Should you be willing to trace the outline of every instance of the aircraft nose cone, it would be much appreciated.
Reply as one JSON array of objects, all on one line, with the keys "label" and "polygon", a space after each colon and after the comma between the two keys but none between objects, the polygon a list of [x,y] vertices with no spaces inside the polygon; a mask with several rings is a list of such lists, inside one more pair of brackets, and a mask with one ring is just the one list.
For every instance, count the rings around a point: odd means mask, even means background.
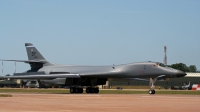
[{"label": "aircraft nose cone", "polygon": [[185,77],[183,76],[188,75],[184,72],[179,70],[177,70],[176,77]]}]

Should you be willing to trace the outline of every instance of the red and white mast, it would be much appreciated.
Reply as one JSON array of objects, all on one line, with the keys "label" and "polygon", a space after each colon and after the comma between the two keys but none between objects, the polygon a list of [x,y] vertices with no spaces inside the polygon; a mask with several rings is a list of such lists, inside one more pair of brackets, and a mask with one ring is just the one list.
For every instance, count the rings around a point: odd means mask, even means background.
[{"label": "red and white mast", "polygon": [[164,64],[167,65],[167,48],[168,47],[164,46]]}]

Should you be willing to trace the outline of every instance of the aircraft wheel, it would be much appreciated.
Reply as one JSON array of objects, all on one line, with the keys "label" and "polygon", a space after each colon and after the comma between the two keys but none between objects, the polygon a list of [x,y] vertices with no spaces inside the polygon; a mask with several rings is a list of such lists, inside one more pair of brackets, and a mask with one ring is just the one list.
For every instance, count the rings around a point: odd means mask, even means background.
[{"label": "aircraft wheel", "polygon": [[74,93],[74,91],[75,93],[74,88],[70,88],[70,93]]},{"label": "aircraft wheel", "polygon": [[94,93],[99,93],[99,88],[94,88]]},{"label": "aircraft wheel", "polygon": [[79,93],[83,93],[83,88],[79,88]]},{"label": "aircraft wheel", "polygon": [[149,94],[155,94],[155,90],[149,90]]},{"label": "aircraft wheel", "polygon": [[155,94],[155,90],[151,90],[153,91],[153,94]]},{"label": "aircraft wheel", "polygon": [[88,87],[87,89],[86,87],[86,93],[99,93],[99,88],[92,88]]},{"label": "aircraft wheel", "polygon": [[95,88],[91,88],[90,91],[90,93],[95,93]]},{"label": "aircraft wheel", "polygon": [[79,93],[79,88],[74,88],[75,92],[73,93]]},{"label": "aircraft wheel", "polygon": [[155,94],[155,90],[149,90],[149,94]]},{"label": "aircraft wheel", "polygon": [[149,94],[152,94],[152,90],[149,90]]},{"label": "aircraft wheel", "polygon": [[86,93],[90,93],[90,88],[86,88]]}]

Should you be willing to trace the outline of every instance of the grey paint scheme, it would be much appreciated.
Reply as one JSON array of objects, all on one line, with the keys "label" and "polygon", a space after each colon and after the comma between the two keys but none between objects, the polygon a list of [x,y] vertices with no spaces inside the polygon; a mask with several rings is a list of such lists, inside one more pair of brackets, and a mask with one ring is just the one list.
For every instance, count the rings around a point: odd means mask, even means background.
[{"label": "grey paint scheme", "polygon": [[[2,60],[5,61],[15,61],[28,63],[31,65],[31,69],[23,73],[14,74],[13,76],[5,76],[1,78],[25,79],[37,79],[44,83],[61,84],[65,84],[69,83],[66,81],[72,81],[67,79],[99,79],[118,78],[128,78],[126,79],[135,78],[159,78],[163,79],[168,78],[182,77],[186,75],[185,73],[179,70],[173,69],[169,67],[167,67],[159,66],[163,64],[156,62],[141,62],[126,64],[119,65],[101,66],[85,66],[65,65],[61,65],[53,64],[47,61],[34,46],[30,43],[25,44],[29,61],[23,60]],[[74,85],[76,84],[70,83],[68,84],[70,85]]]},{"label": "grey paint scheme", "polygon": [[74,74],[79,74],[81,78],[82,77],[87,77],[94,78],[92,77],[99,78],[151,78],[155,78],[161,75],[165,75],[167,78],[171,78],[176,77],[180,75],[184,75],[185,73],[181,71],[177,70],[167,67],[155,66],[156,62],[142,62],[138,63],[134,63],[121,65],[103,66],[79,66],[65,65],[61,65],[45,66],[38,71],[45,71],[45,74],[50,74],[50,72],[68,72]]}]

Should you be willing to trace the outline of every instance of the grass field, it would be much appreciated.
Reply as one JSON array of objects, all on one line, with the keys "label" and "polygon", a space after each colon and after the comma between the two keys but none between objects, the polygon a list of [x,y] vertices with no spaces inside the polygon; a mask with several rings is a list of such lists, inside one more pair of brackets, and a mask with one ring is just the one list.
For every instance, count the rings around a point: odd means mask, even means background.
[{"label": "grass field", "polygon": [[12,97],[12,95],[8,94],[0,94],[0,97]]},{"label": "grass field", "polygon": [[[14,93],[12,92],[17,93],[15,92],[22,93],[38,93],[55,94],[70,94],[69,89],[14,89],[10,88],[12,89],[7,89],[1,88],[0,91],[0,93]],[[113,90],[107,89],[108,90],[101,89],[103,90],[100,90],[99,94],[148,94],[148,89],[133,89],[123,90],[119,90],[111,89]],[[186,94],[191,95],[200,95],[200,91],[186,90],[156,90],[156,94],[183,94],[188,95]],[[84,93],[85,95],[85,90]]]}]

